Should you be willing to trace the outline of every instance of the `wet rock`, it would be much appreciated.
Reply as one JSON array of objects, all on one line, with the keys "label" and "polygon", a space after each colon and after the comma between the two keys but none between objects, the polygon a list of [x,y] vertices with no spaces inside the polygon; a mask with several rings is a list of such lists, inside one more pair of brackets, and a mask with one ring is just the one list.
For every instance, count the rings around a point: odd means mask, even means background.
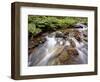
[{"label": "wet rock", "polygon": [[87,34],[83,34],[84,37],[87,37]]},{"label": "wet rock", "polygon": [[70,44],[70,48],[71,47],[75,48],[76,46],[75,42],[71,39],[69,40]]},{"label": "wet rock", "polygon": [[82,42],[82,37],[81,39],[82,35],[81,37],[81,32],[77,30],[74,30],[74,36],[77,41]]},{"label": "wet rock", "polygon": [[66,62],[69,58],[69,57],[66,50],[64,50],[57,58],[52,61],[52,65],[62,65],[66,64]]},{"label": "wet rock", "polygon": [[69,55],[79,55],[78,51],[74,48],[70,47],[67,49],[68,56]]},{"label": "wet rock", "polygon": [[64,62],[68,60],[69,57],[66,51],[63,51],[59,57],[59,59],[60,63],[64,64]]},{"label": "wet rock", "polygon": [[61,37],[60,38],[64,36],[62,32],[58,31],[56,31],[56,33],[55,37],[57,38]]}]

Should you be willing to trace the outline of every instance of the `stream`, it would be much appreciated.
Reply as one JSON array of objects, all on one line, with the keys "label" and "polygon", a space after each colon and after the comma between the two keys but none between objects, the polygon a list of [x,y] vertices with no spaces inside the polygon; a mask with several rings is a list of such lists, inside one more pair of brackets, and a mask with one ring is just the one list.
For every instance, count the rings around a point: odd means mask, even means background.
[{"label": "stream", "polygon": [[[72,33],[72,35],[70,34],[66,36],[68,37],[64,38],[60,37],[56,37],[56,32],[54,32],[45,36],[46,40],[43,44],[41,44],[37,47],[35,49],[30,55],[28,58],[28,66],[42,66],[53,65],[52,62],[54,62],[59,55],[60,53],[60,55],[62,54],[64,50],[66,50],[70,48],[71,44],[70,40],[71,40],[73,41],[75,45],[74,48],[72,46],[72,49],[74,49],[78,52],[78,55],[73,55],[69,58],[71,59],[66,60],[67,63],[65,63],[66,65],[69,64],[87,64],[88,62],[88,46],[86,41],[85,43],[83,39],[81,42],[79,42],[73,35]],[[83,34],[81,31],[81,37],[83,38]],[[55,63],[54,65],[56,65]],[[65,53],[66,55],[66,52]]]}]

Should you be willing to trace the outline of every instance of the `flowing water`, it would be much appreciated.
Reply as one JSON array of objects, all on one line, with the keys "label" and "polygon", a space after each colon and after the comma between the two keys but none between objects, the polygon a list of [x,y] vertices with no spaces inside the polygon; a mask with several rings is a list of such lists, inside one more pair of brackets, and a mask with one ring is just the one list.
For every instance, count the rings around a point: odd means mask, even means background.
[{"label": "flowing water", "polygon": [[[59,38],[55,37],[55,33],[56,32],[52,33],[51,34],[46,36],[45,39],[46,37],[46,41],[42,44],[41,44],[37,47],[35,49],[30,55],[28,61],[28,65],[31,66],[43,66],[48,65],[48,64],[50,61],[56,59],[54,58],[58,56],[57,55],[61,53],[64,49],[66,46],[70,46],[71,45],[69,40],[67,38],[66,40],[62,38]],[[78,52],[80,54],[76,57],[73,57],[75,63],[76,62],[78,64],[86,64],[88,60],[87,51],[88,53],[87,49],[88,51],[87,47],[87,43],[86,45],[82,40],[82,42],[78,42],[75,38],[76,37],[70,36],[69,35],[69,39],[72,39],[76,45],[75,48]]]},{"label": "flowing water", "polygon": [[82,42],[79,43],[75,38],[73,38],[71,39],[75,42],[76,46],[76,50],[77,50],[79,54],[77,59],[79,60],[78,63],[86,64],[87,62],[87,51],[84,43]]},{"label": "flowing water", "polygon": [[[55,56],[56,56],[56,53],[57,55],[59,51],[60,53],[64,47],[65,46],[59,45],[63,42],[61,40],[59,44],[58,44],[55,37],[53,36],[48,37],[50,36],[46,36],[46,40],[47,39],[45,43],[40,45],[41,46],[38,46],[34,52],[30,54],[29,61],[29,66],[38,65],[47,65],[49,60]],[[59,49],[60,49],[58,52],[56,51]],[[60,39],[59,38],[59,40],[60,40]]]}]

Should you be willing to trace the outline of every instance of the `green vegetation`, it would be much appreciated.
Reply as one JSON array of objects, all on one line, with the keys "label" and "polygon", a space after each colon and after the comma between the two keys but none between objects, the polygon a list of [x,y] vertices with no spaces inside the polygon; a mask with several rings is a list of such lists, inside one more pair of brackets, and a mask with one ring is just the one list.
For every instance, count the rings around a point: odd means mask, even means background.
[{"label": "green vegetation", "polygon": [[28,28],[29,26],[28,31],[34,35],[35,35],[41,32],[41,29],[40,28],[36,28],[36,25],[32,23],[33,24],[28,24]]},{"label": "green vegetation", "polygon": [[38,34],[42,32],[51,32],[61,29],[59,30],[69,28],[73,26],[74,24],[78,23],[82,23],[87,25],[87,18],[83,17],[85,18],[81,17],[65,17],[55,16],[57,17],[53,16],[37,16],[29,15],[28,18],[28,31],[30,35],[31,33],[31,36],[36,36]]}]

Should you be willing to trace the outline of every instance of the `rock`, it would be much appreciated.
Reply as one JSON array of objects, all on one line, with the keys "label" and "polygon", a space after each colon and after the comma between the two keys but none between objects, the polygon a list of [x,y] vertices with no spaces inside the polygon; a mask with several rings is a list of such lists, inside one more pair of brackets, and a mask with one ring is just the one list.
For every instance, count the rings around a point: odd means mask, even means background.
[{"label": "rock", "polygon": [[81,42],[82,40],[81,36],[82,38],[81,33],[81,32],[77,30],[74,30],[74,36],[77,41]]},{"label": "rock", "polygon": [[74,48],[70,47],[67,49],[68,56],[69,55],[79,55],[78,51]]},{"label": "rock", "polygon": [[59,38],[60,37],[61,38],[65,35],[61,32],[59,31],[56,31],[56,33],[55,37]]},{"label": "rock", "polygon": [[71,39],[69,40],[70,44],[70,48],[71,47],[75,48],[76,46],[75,42]]},{"label": "rock", "polygon": [[67,60],[69,59],[69,57],[66,50],[65,50],[61,53],[60,54],[55,60],[53,60],[52,64],[55,65],[65,65]]},{"label": "rock", "polygon": [[74,25],[74,28],[87,28],[87,26],[83,24],[79,23],[78,23]]}]

